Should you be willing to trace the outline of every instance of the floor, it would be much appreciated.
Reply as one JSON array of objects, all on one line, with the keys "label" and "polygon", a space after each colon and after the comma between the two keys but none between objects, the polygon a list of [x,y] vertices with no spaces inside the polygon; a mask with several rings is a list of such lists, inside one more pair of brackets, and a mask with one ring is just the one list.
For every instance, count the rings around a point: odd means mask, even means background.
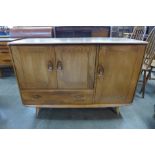
[{"label": "floor", "polygon": [[89,128],[96,129],[108,128],[112,129],[127,128],[136,128],[140,129],[155,128],[155,120],[153,116],[154,112],[155,96],[155,81],[150,80],[146,88],[146,94],[144,100],[139,93],[139,84],[137,90],[134,101],[132,105],[128,106],[121,107],[120,111],[122,115],[118,116],[110,109],[52,109],[43,109],[39,112],[39,116],[37,119],[35,113],[35,108],[27,107],[22,105],[15,77],[13,76],[9,76],[7,77],[3,77],[0,81],[0,128],[4,128],[8,129],[17,128],[21,129],[26,128],[39,128],[44,129],[50,128],[61,129],[59,128],[68,129],[76,129],[74,128],[83,129],[91,129]]}]

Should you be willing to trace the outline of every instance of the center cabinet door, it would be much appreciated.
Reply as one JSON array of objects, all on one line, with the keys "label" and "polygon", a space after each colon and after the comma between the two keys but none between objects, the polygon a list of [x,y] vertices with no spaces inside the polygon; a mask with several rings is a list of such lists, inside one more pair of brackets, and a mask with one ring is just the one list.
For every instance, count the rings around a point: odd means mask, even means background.
[{"label": "center cabinet door", "polygon": [[96,50],[96,46],[92,45],[63,45],[59,46],[55,46],[56,59],[57,63],[57,72],[58,88],[63,89],[93,89],[94,85],[94,78],[95,64]]},{"label": "center cabinet door", "polygon": [[22,89],[48,89],[57,88],[57,85],[56,72],[54,67],[55,63],[55,57],[54,48],[49,46],[12,46],[13,58],[16,70],[18,80]]}]

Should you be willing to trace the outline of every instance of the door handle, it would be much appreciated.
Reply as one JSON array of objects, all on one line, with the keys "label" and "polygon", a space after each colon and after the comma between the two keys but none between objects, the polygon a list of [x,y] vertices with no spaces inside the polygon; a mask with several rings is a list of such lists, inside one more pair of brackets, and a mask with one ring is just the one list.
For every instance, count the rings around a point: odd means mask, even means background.
[{"label": "door handle", "polygon": [[58,61],[57,64],[57,70],[63,70],[63,65],[61,61]]},{"label": "door handle", "polygon": [[48,64],[48,71],[53,71],[53,65],[52,61],[49,61]]},{"label": "door handle", "polygon": [[98,75],[99,76],[103,76],[104,74],[104,69],[102,65],[98,65],[97,71]]}]

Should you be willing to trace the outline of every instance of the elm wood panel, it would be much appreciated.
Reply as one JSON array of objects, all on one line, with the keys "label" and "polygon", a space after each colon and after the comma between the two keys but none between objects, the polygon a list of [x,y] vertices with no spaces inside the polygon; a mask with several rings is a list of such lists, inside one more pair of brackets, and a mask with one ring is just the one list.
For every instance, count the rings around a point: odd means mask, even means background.
[{"label": "elm wood panel", "polygon": [[128,97],[127,95],[126,101],[129,103],[133,102],[134,94],[135,96],[136,87],[138,83],[139,78],[141,71],[141,70],[143,63],[143,59],[145,54],[145,50],[146,46],[144,45],[138,45],[137,56],[137,61],[136,61],[132,77],[129,90],[128,93]]},{"label": "elm wood panel", "polygon": [[57,84],[56,71],[53,69],[52,71],[49,71],[48,68],[48,63],[51,62],[53,66],[54,69],[55,66],[55,57],[54,48],[53,48],[49,46],[21,46],[15,47],[17,46],[13,46],[11,47],[13,62],[14,60],[14,65],[16,69],[16,72],[18,77],[19,83],[21,88],[26,89],[40,89],[47,88],[45,89],[57,88]]},{"label": "elm wood panel", "polygon": [[[102,65],[104,65],[104,81],[102,78],[96,77],[96,79],[94,91],[97,89],[95,99],[98,99],[98,101],[95,100],[95,103],[93,103],[93,97],[94,93],[92,87],[90,91],[92,92],[91,94],[82,96],[81,94],[84,94],[85,88],[80,89],[78,88],[69,88],[75,90],[72,94],[68,93],[70,90],[66,88],[60,89],[55,89],[46,87],[41,91],[37,91],[41,88],[26,88],[28,89],[26,92],[25,88],[19,89],[23,92],[20,94],[26,93],[25,97],[21,94],[23,102],[27,105],[34,105],[38,107],[96,107],[111,107],[120,106],[128,103],[133,97],[134,92],[136,85],[133,78],[138,77],[139,71],[140,73],[140,68],[134,66],[143,62],[137,58],[142,59],[143,56],[139,57],[139,54],[144,54],[144,48],[138,48],[143,45],[101,45],[101,48],[98,49],[98,45],[93,46],[95,47],[95,60],[96,58],[96,51],[99,52],[97,56],[97,61],[102,62]],[[43,45],[39,47],[47,47],[51,48],[50,51],[54,51],[55,63],[55,70],[57,69],[56,66],[57,52],[56,47],[63,46],[65,45],[58,45],[50,47],[51,46],[43,46]],[[70,76],[72,76],[72,70],[69,69]],[[66,52],[68,52],[67,47],[72,45],[66,45]],[[78,94],[76,99],[74,94]],[[77,45],[82,47],[86,45],[84,45]],[[44,54],[42,58],[46,59]],[[94,59],[91,55],[92,61],[94,61]],[[27,46],[32,48],[34,46]],[[19,79],[19,72],[17,78]],[[18,53],[19,58],[17,59],[21,59]],[[14,55],[13,51],[11,55]],[[91,66],[94,63],[90,63]],[[17,60],[13,58],[14,61]],[[90,60],[89,58],[85,60]],[[93,62],[98,64],[98,62]],[[67,59],[67,56],[64,57]],[[13,46],[11,49],[15,47]],[[19,61],[17,61],[16,65]],[[15,67],[17,72],[16,66]],[[137,70],[136,72],[135,67]],[[96,74],[98,73],[95,71]],[[45,53],[47,52],[42,52]],[[59,51],[58,54],[59,56]],[[87,83],[88,85],[88,80]],[[94,81],[93,84],[94,86]],[[52,92],[52,97],[51,95]]]},{"label": "elm wood panel", "polygon": [[133,95],[129,95],[129,88],[130,90],[130,94],[133,94],[136,86],[136,82],[132,83],[133,80],[137,82],[138,78],[139,72],[134,72],[137,67],[137,71],[140,71],[140,66],[141,65],[137,64],[137,60],[142,58],[138,58],[138,57],[141,53],[142,57],[144,55],[144,51],[139,52],[138,45],[115,45],[107,46],[109,45],[106,46],[100,46],[100,49],[98,55],[98,62],[97,66],[102,65],[104,69],[104,71],[103,76],[99,76],[97,72],[96,75],[96,88],[95,99],[95,103],[106,104],[117,104],[128,103],[133,97]]},{"label": "elm wood panel", "polygon": [[22,99],[24,104],[27,105],[63,105],[68,104],[66,105],[72,104],[78,105],[87,104],[92,104],[93,100],[93,90],[61,90],[39,91],[37,90],[33,91],[34,90],[27,91],[23,91],[25,90],[21,91]]},{"label": "elm wood panel", "polygon": [[57,70],[58,88],[63,89],[86,89],[90,89],[94,87],[94,76],[95,64],[96,50],[96,46],[92,45],[63,45],[59,46],[55,46],[56,59],[58,63],[60,61],[62,64],[62,70]]}]

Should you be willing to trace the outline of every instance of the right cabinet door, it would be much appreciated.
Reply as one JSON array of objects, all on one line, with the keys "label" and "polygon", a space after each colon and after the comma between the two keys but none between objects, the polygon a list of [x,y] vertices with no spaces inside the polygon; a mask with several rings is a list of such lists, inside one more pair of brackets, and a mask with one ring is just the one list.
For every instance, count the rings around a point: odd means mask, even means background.
[{"label": "right cabinet door", "polygon": [[104,46],[100,46],[98,55],[98,59],[96,72],[96,84],[95,103],[98,104],[117,104],[128,103],[132,102],[133,97],[140,71],[144,53],[144,46],[132,45],[108,45]]}]

